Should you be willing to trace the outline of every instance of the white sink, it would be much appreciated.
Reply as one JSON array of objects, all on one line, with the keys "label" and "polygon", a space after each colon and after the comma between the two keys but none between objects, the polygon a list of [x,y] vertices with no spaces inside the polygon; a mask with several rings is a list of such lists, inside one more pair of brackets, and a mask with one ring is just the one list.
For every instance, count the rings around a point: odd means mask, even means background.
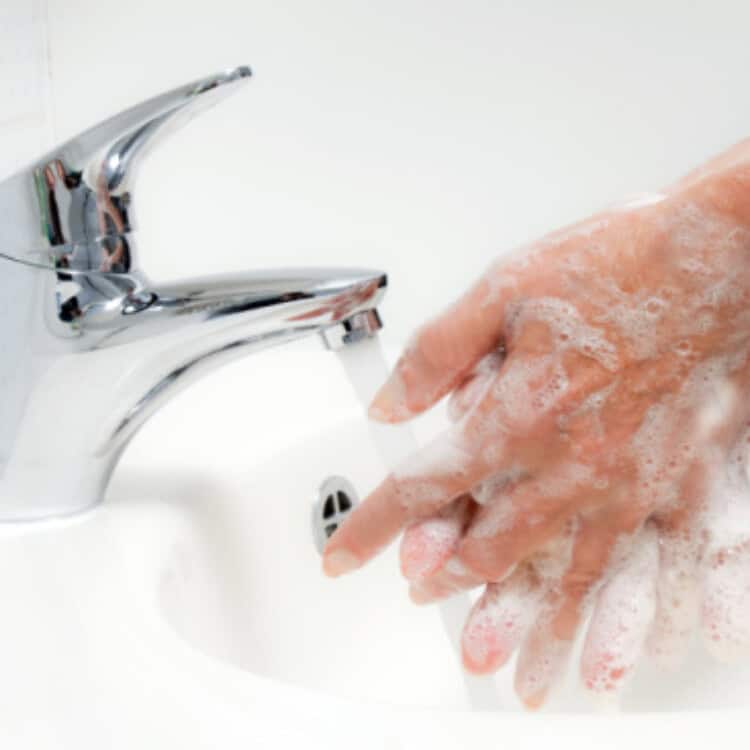
[{"label": "white sink", "polygon": [[[330,474],[344,474],[364,495],[385,471],[370,443],[366,423],[335,357],[306,343],[256,355],[216,373],[176,398],[142,430],[124,457],[105,502],[86,515],[58,522],[0,528],[0,568],[5,604],[0,622],[1,705],[0,742],[10,748],[105,747],[310,747],[393,748],[494,747],[510,741],[521,747],[599,747],[627,747],[642,737],[669,742],[677,727],[711,743],[738,730],[750,701],[750,666],[719,667],[698,656],[682,671],[669,676],[643,668],[623,701],[623,714],[599,715],[577,688],[575,675],[548,712],[524,715],[510,688],[510,669],[496,679],[501,709],[495,712],[470,712],[458,663],[434,608],[417,608],[409,602],[392,550],[354,576],[334,581],[322,577],[311,530],[311,510],[320,482]],[[426,436],[441,420],[435,416],[420,426]]]}]

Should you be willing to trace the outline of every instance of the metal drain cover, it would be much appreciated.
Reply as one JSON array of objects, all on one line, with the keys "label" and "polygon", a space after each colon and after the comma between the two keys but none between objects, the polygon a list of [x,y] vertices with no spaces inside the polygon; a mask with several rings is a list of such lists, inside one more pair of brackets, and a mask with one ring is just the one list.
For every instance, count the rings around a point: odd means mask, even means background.
[{"label": "metal drain cover", "polygon": [[313,507],[313,535],[316,548],[321,555],[328,539],[359,502],[356,490],[350,481],[340,476],[329,476],[320,486],[317,499]]}]

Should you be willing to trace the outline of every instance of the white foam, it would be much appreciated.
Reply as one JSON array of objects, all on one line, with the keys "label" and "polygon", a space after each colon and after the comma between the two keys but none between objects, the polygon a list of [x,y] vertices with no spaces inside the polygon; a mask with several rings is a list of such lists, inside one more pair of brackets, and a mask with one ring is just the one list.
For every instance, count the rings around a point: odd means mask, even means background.
[{"label": "white foam", "polygon": [[[456,430],[398,469],[397,477],[404,480],[406,504],[439,498],[442,491],[434,479],[462,474],[476,453],[491,467],[508,459],[508,437],[528,429],[570,396],[578,374],[565,370],[571,350],[590,358],[612,374],[605,386],[585,397],[575,410],[556,415],[558,427],[564,432],[577,415],[591,416],[590,429],[605,438],[604,406],[620,398],[624,384],[653,399],[631,441],[612,447],[612,457],[634,458],[638,485],[631,488],[634,503],[661,518],[688,501],[698,504],[690,526],[672,535],[663,532],[660,558],[655,552],[653,528],[634,538],[632,555],[624,554],[624,540],[613,553],[617,570],[601,591],[587,649],[593,690],[607,692],[632,672],[651,618],[650,651],[662,664],[678,660],[693,632],[702,594],[704,627],[711,650],[726,659],[750,644],[750,551],[750,500],[745,453],[738,446],[726,457],[721,435],[744,405],[733,375],[748,362],[750,317],[745,304],[747,283],[739,277],[750,242],[750,232],[734,220],[679,196],[670,196],[669,210],[647,211],[646,241],[652,229],[660,244],[652,259],[665,269],[669,284],[645,284],[631,292],[616,273],[606,273],[607,231],[629,226],[630,219],[612,213],[554,233],[523,250],[523,257],[504,259],[485,274],[485,305],[504,299],[509,352],[530,323],[544,323],[551,341],[548,351],[509,358],[501,370],[502,356],[492,352],[450,402]],[[586,465],[581,455],[578,464],[572,462],[533,480],[540,506],[524,510],[524,525],[544,522],[544,498],[560,498],[580,486],[607,491],[607,475]],[[477,539],[511,531],[520,519],[504,473],[475,486],[473,496],[485,506],[470,533]],[[577,531],[575,527],[535,556],[534,567],[546,586],[556,586],[568,568]],[[527,661],[520,679],[524,691],[541,686],[554,670],[558,656],[540,647]],[[548,257],[562,280],[541,298],[519,294],[527,277],[543,268]],[[692,474],[699,462],[707,478],[717,473],[705,508]],[[619,205],[622,211],[640,210],[665,201],[665,194],[650,194]],[[703,361],[706,342],[721,326],[732,330],[721,332],[724,353]],[[490,395],[498,405],[479,414],[475,408]],[[463,437],[461,429],[471,422],[472,437]],[[647,378],[655,363],[653,387]]]},{"label": "white foam", "polygon": [[416,523],[405,532],[401,548],[401,557],[404,571],[410,582],[420,581],[433,572],[437,564],[442,560],[449,558],[460,538],[463,525],[463,518],[460,513],[452,512],[438,515]]},{"label": "white foam", "polygon": [[558,683],[564,672],[572,647],[572,641],[566,641],[555,638],[550,631],[549,617],[542,614],[537,620],[528,639],[521,650],[517,666],[515,685],[517,692],[526,701],[536,701],[540,697],[546,696]]},{"label": "white foam", "polygon": [[460,475],[465,472],[473,457],[467,446],[460,429],[451,429],[436,438],[418,451],[399,463],[393,471],[393,476],[398,480],[403,480],[417,478],[436,478]]},{"label": "white foam", "polygon": [[582,657],[582,673],[586,687],[595,692],[610,692],[620,689],[635,668],[654,615],[656,603],[656,586],[655,581],[658,568],[658,550],[657,537],[654,529],[646,528],[632,541],[625,559],[621,561],[619,568],[599,592],[589,628]]},{"label": "white foam", "polygon": [[568,462],[556,467],[555,470],[536,479],[531,483],[530,488],[541,498],[561,498],[569,495],[581,487],[593,484],[594,474],[590,466],[582,463]]},{"label": "white foam", "polygon": [[657,605],[653,624],[646,644],[649,655],[662,667],[673,669],[680,665],[686,658],[698,619],[699,604],[698,585],[698,571],[699,543],[695,537],[684,531],[680,534],[661,534],[659,568],[656,586]]},{"label": "white foam", "polygon": [[564,529],[557,537],[551,540],[540,550],[534,555],[532,563],[535,571],[540,580],[544,582],[545,586],[550,589],[557,589],[565,573],[570,567],[573,557],[575,542],[580,526],[580,520],[576,515],[569,520]]},{"label": "white foam", "polygon": [[[505,365],[500,376],[491,386],[489,392],[498,403],[498,407],[494,412],[486,414],[483,423],[474,414],[473,425],[479,430],[479,438],[485,440],[503,438],[505,433],[524,432],[535,424],[541,416],[549,412],[569,387],[569,380],[561,362],[552,356],[543,356],[533,359],[511,358]],[[541,387],[533,383],[544,383]]]},{"label": "white foam", "polygon": [[493,504],[487,507],[483,513],[475,519],[470,528],[469,534],[472,539],[488,539],[509,531],[516,525],[519,517],[519,512],[513,504],[510,498],[499,498],[495,496]]},{"label": "white foam", "polygon": [[494,351],[482,358],[467,381],[458,388],[451,394],[448,404],[448,414],[450,419],[455,422],[460,421],[472,409],[480,404],[492,382],[498,375],[504,359],[503,353],[499,351]]},{"label": "white foam", "polygon": [[539,321],[548,325],[553,338],[552,351],[559,354],[568,350],[573,350],[597,360],[606,370],[616,371],[619,361],[616,348],[607,338],[603,329],[593,326],[586,322],[577,307],[567,300],[555,297],[543,297],[526,300],[520,304],[510,323],[509,336],[513,339],[528,321]]},{"label": "white foam", "polygon": [[704,641],[709,651],[719,660],[729,662],[745,657],[750,653],[750,538],[747,538],[745,546],[729,548],[719,556],[714,557],[705,574],[703,585],[703,619]]},{"label": "white foam", "polygon": [[522,642],[537,613],[539,597],[539,588],[534,586],[526,569],[518,569],[510,578],[500,584],[488,584],[485,592],[472,611],[467,621],[462,640],[464,651],[475,664],[482,665],[493,655],[497,661],[505,661]]}]

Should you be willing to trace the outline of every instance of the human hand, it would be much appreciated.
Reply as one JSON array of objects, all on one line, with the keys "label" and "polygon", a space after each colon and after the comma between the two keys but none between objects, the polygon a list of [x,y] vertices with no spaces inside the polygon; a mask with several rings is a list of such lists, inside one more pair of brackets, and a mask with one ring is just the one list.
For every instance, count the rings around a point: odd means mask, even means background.
[{"label": "human hand", "polygon": [[[590,603],[580,614],[593,611],[584,639],[580,668],[583,685],[594,693],[616,695],[627,683],[645,647],[652,658],[664,666],[676,667],[686,655],[698,625],[708,650],[721,661],[730,661],[750,650],[750,522],[747,511],[746,441],[738,441],[722,476],[718,476],[714,489],[700,510],[658,523],[650,520],[638,535],[615,550],[604,574],[591,588]],[[516,671],[516,689],[528,707],[538,707],[566,669],[571,642],[554,638],[546,628],[557,595],[570,537],[565,535],[520,564],[502,583],[489,583],[467,618],[462,638],[463,662],[469,671],[482,674],[497,671],[520,648]],[[432,518],[412,524],[404,533],[401,546],[401,567],[411,586],[411,598],[418,603],[432,602],[483,582],[470,574],[457,557],[462,535],[472,516],[470,500],[463,498]]]},{"label": "human hand", "polygon": [[[711,549],[732,549],[732,561],[745,554],[746,542],[739,538],[727,546],[717,534],[731,463],[743,459],[749,410],[743,398],[750,376],[750,146],[742,144],[661,194],[601,214],[543,239],[516,258],[499,262],[454,306],[420,331],[371,407],[372,417],[393,423],[419,414],[453,391],[454,428],[377,488],[328,542],[324,570],[334,576],[363,564],[405,527],[425,519],[454,525],[438,546],[445,560],[420,574],[414,598],[432,599],[452,590],[490,582],[466,629],[494,602],[532,597],[539,615],[485,660],[464,650],[468,667],[482,671],[493,666],[523,640],[517,688],[528,705],[538,705],[545,697],[557,664],[563,661],[591,597],[604,581],[598,604],[601,622],[619,596],[615,569],[640,582],[639,601],[659,598],[655,631],[674,632],[681,606],[671,606],[660,577],[690,579],[698,562],[714,558],[714,575],[706,574],[704,618],[734,622],[743,596],[715,593],[727,588],[726,555]],[[738,501],[731,504],[746,531],[745,468],[734,479]],[[419,529],[407,532],[405,560]],[[583,662],[598,663],[593,645]],[[749,639],[739,631],[730,637],[737,642]],[[637,616],[650,623],[647,608]]]}]

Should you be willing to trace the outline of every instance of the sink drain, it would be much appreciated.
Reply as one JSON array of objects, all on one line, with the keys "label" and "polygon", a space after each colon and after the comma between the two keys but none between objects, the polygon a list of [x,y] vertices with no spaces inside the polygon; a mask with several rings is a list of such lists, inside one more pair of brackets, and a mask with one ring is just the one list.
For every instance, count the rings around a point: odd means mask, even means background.
[{"label": "sink drain", "polygon": [[327,541],[346,517],[358,503],[358,497],[355,488],[346,478],[338,476],[331,476],[324,480],[319,489],[318,496],[313,508],[313,535],[316,548],[321,555]]}]

